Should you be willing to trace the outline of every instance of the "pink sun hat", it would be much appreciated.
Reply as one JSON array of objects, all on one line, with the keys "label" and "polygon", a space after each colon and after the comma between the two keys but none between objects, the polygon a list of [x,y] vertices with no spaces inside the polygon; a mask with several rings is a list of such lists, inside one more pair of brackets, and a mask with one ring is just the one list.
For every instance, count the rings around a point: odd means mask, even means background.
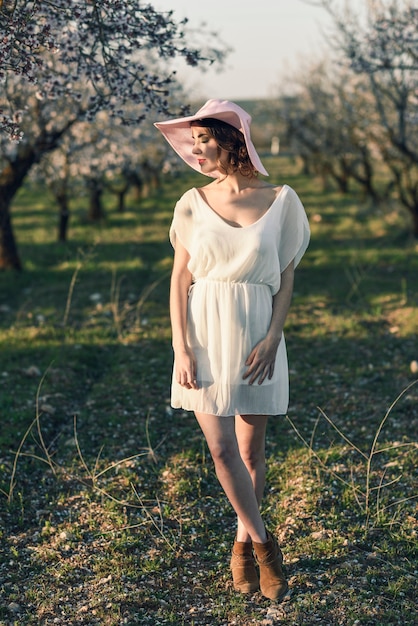
[{"label": "pink sun hat", "polygon": [[[269,175],[263,165],[251,140],[250,132],[251,116],[243,109],[238,105],[228,100],[210,99],[193,115],[166,121],[154,123],[172,147],[185,162],[194,169],[202,173],[195,155],[192,154],[193,142],[190,126],[190,122],[201,120],[205,118],[213,118],[218,119],[229,124],[237,129],[243,134],[250,160],[256,170],[260,173],[267,176]],[[216,177],[216,173],[212,173],[208,176]]]}]

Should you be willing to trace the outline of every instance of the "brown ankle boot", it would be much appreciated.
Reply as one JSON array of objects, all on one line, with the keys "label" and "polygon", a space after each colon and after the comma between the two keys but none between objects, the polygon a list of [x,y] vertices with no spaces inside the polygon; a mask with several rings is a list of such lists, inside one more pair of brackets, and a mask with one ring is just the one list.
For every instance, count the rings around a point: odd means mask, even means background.
[{"label": "brown ankle boot", "polygon": [[230,564],[230,568],[232,573],[234,589],[242,593],[253,593],[259,589],[259,582],[252,550],[252,545],[253,544],[235,541],[233,546]]},{"label": "brown ankle boot", "polygon": [[268,598],[275,601],[280,601],[285,595],[288,589],[288,584],[282,570],[283,556],[276,539],[271,533],[267,532],[267,543],[253,543],[256,559],[260,569],[260,588],[263,595]]}]

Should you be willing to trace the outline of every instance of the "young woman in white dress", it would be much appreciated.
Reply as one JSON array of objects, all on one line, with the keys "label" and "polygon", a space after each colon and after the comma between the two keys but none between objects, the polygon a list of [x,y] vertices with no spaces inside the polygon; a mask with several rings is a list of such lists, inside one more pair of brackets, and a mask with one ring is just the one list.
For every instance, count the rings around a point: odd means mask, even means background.
[{"label": "young woman in white dress", "polygon": [[235,590],[250,594],[260,589],[265,597],[278,602],[287,593],[288,586],[282,567],[283,557],[276,539],[266,528],[260,513],[260,506],[265,484],[265,439],[268,416],[286,414],[288,403],[288,366],[283,329],[291,301],[295,268],[309,244],[309,226],[302,204],[292,187],[271,185],[258,176],[267,174],[250,138],[250,117],[240,106],[228,101],[210,100],[193,116],[155,124],[179,155],[192,167],[213,179],[208,185],[188,190],[176,205],[170,235],[175,250],[170,292],[170,309],[174,358],[171,402],[173,407],[193,411],[207,442],[219,481],[237,516],[237,528],[230,564]]}]

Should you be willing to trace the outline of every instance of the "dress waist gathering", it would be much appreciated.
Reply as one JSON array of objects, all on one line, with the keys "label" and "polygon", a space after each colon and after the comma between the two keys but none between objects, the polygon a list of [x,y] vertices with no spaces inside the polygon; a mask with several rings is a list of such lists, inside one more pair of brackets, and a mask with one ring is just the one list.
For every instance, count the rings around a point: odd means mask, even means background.
[{"label": "dress waist gathering", "polygon": [[268,284],[261,282],[253,282],[246,280],[235,280],[228,278],[223,279],[221,278],[199,277],[193,280],[192,286],[199,284],[208,283],[215,283],[213,284],[219,283],[224,285],[227,284],[232,286],[237,285],[243,285],[268,288],[270,289],[270,286]]}]

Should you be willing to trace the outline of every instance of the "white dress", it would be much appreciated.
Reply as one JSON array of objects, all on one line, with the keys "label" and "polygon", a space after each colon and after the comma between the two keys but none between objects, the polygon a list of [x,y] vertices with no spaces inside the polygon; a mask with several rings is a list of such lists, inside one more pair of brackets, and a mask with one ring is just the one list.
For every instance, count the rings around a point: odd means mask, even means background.
[{"label": "white dress", "polygon": [[173,375],[171,399],[171,407],[223,416],[252,414],[265,415],[282,415],[287,412],[289,396],[288,367],[285,341],[283,336],[278,348],[273,378],[266,378],[260,386],[257,381],[251,385],[242,377],[247,368],[245,362],[252,349],[266,334],[271,320],[273,295],[280,289],[281,273],[293,259],[296,267],[307,248],[310,234],[308,220],[300,199],[291,187],[284,185],[267,212],[254,223],[246,227],[233,227],[209,207],[196,188],[189,189],[177,202],[170,231],[170,240],[174,248],[178,239],[190,255],[188,267],[194,279],[189,291],[187,328],[189,345],[197,359],[197,390],[188,390],[178,384]]}]

